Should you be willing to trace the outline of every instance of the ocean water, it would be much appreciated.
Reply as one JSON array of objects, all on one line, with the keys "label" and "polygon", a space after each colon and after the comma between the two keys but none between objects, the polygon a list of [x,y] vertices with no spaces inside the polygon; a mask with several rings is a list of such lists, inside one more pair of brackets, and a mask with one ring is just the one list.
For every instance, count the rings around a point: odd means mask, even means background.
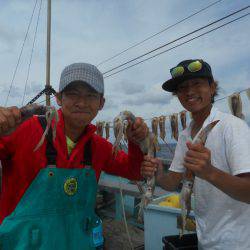
[{"label": "ocean water", "polygon": [[[173,159],[174,155],[175,148],[177,144],[175,143],[168,143],[168,145],[164,144],[159,144],[160,148],[160,149],[161,150],[156,153],[156,157],[167,159]],[[123,145],[121,145],[121,147],[126,153],[127,151],[127,147]]]},{"label": "ocean water", "polygon": [[[157,152],[156,157],[162,158],[165,159],[169,159],[169,160],[173,159],[173,154],[172,152],[174,152],[176,145],[176,143],[172,143],[168,144],[168,146],[165,144],[160,144],[160,151]],[[117,180],[118,177],[107,174],[103,172],[101,176],[102,179],[107,180]],[[121,179],[122,182],[126,182],[129,180],[122,178]],[[126,148],[127,147],[124,147],[124,151],[127,151]],[[169,149],[170,146],[172,153]]]}]

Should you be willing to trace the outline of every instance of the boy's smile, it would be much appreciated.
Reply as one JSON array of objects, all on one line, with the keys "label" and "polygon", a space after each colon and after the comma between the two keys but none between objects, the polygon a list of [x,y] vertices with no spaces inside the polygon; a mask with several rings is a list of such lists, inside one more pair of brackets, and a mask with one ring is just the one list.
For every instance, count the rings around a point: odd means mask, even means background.
[{"label": "boy's smile", "polygon": [[76,128],[79,127],[83,128],[93,120],[96,116],[99,110],[102,109],[104,102],[103,96],[95,91],[87,85],[85,85],[82,83],[72,83],[63,91],[58,99],[58,105],[60,105],[63,113],[65,122],[71,126]]},{"label": "boy's smile", "polygon": [[205,109],[209,106],[210,107],[212,102],[211,99],[214,94],[215,90],[215,87],[213,83],[209,84],[208,80],[204,78],[193,78],[195,79],[191,79],[184,81],[178,85],[176,93],[177,95],[179,100],[185,109],[186,109],[192,113],[195,113]]}]

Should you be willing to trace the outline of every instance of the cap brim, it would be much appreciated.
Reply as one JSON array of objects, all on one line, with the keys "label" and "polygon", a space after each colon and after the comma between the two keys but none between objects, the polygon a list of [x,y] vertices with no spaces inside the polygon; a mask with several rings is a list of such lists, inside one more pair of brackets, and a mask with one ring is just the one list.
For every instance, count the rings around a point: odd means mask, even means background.
[{"label": "cap brim", "polygon": [[175,92],[177,90],[177,86],[181,83],[186,80],[198,78],[209,78],[213,79],[209,76],[200,75],[196,74],[198,75],[189,74],[191,75],[179,76],[181,77],[172,78],[169,80],[165,82],[164,82],[162,86],[163,90],[170,92]]},{"label": "cap brim", "polygon": [[171,78],[171,79],[163,83],[162,88],[166,91],[171,92],[175,92],[177,89],[178,84],[179,84],[185,80],[187,80],[195,77],[188,76],[190,77],[186,76],[182,76],[175,78]]},{"label": "cap brim", "polygon": [[98,90],[97,90],[89,83],[85,81],[81,80],[76,80],[72,81],[68,83],[67,84],[62,90],[59,91],[61,92],[67,90],[67,89],[72,87],[73,86],[75,85],[73,84],[80,84],[86,86],[87,86],[93,91],[97,93],[99,93]]}]

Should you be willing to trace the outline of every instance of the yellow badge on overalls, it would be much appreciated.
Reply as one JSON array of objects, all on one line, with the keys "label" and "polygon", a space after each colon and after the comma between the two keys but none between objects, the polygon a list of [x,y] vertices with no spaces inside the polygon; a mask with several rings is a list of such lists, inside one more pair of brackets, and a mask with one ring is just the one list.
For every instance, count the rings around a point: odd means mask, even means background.
[{"label": "yellow badge on overalls", "polygon": [[64,184],[64,190],[66,194],[72,196],[70,195],[74,195],[77,191],[77,179],[75,178],[70,178],[66,180]]}]

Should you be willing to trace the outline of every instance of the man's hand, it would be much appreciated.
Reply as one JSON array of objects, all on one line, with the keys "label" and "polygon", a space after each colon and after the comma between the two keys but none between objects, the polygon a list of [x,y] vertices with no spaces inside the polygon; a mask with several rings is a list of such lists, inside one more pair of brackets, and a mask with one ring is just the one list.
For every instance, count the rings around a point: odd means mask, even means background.
[{"label": "man's hand", "polygon": [[16,107],[10,107],[6,108],[4,107],[0,107],[0,136],[8,135],[9,134],[15,130],[17,128],[21,121],[21,114],[20,110]]},{"label": "man's hand", "polygon": [[163,170],[163,167],[161,161],[159,159],[151,157],[146,155],[143,160],[141,167],[141,175],[145,178],[152,178],[155,174],[158,170],[158,172]]},{"label": "man's hand", "polygon": [[138,144],[145,139],[148,134],[149,130],[146,124],[143,120],[143,119],[139,117],[138,116],[133,124],[129,121],[128,126],[126,131],[128,140],[129,140],[137,144]]},{"label": "man's hand", "polygon": [[187,142],[186,144],[188,148],[188,152],[187,150],[186,155],[184,158],[184,167],[194,172],[196,176],[206,180],[209,178],[212,173],[214,168],[211,164],[211,153],[209,149],[208,149],[202,144],[201,143],[193,144],[191,142]]}]

